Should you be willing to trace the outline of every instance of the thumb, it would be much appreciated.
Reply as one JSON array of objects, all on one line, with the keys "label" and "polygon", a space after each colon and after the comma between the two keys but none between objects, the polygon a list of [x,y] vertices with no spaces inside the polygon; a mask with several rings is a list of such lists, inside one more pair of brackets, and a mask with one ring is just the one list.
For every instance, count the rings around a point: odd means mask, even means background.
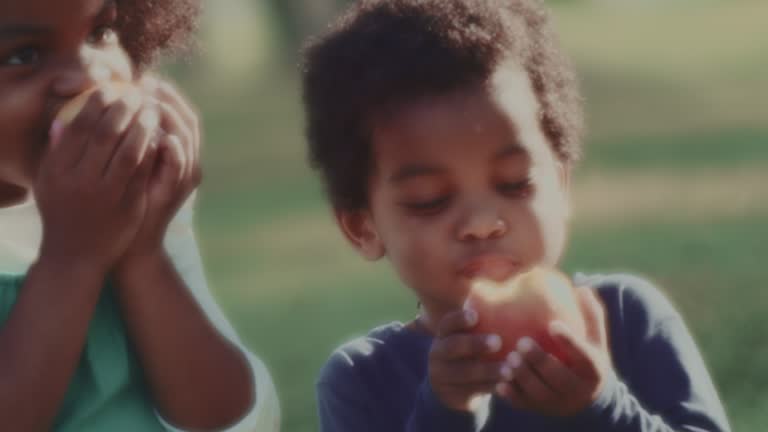
[{"label": "thumb", "polygon": [[158,145],[159,157],[150,182],[150,194],[164,201],[170,199],[174,194],[183,174],[185,159],[183,148],[180,140],[176,135],[168,134],[162,134],[159,140]]},{"label": "thumb", "polygon": [[607,350],[607,337],[604,306],[593,289],[589,287],[577,287],[576,290],[580,307],[585,324],[585,331],[588,342],[602,351]]}]

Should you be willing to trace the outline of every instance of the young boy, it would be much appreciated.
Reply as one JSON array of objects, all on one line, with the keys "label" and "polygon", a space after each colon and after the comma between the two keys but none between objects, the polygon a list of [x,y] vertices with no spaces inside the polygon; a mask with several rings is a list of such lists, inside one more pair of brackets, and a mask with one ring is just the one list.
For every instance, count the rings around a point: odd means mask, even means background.
[{"label": "young boy", "polygon": [[404,283],[419,297],[420,314],[412,323],[390,323],[336,350],[323,369],[317,385],[322,431],[623,431],[728,431],[728,422],[703,361],[679,314],[653,285],[627,275],[581,276],[575,282],[587,332],[581,337],[560,322],[552,323],[550,332],[573,361],[567,367],[526,336],[503,362],[484,360],[501,346],[500,336],[470,333],[479,316],[462,308],[474,278],[503,281],[538,266],[555,266],[564,250],[569,212],[568,191],[572,167],[581,152],[582,110],[573,70],[559,50],[540,1],[531,0],[365,0],[356,3],[307,53],[304,77],[310,158],[322,174],[339,226],[352,245],[369,261],[387,257]]}]

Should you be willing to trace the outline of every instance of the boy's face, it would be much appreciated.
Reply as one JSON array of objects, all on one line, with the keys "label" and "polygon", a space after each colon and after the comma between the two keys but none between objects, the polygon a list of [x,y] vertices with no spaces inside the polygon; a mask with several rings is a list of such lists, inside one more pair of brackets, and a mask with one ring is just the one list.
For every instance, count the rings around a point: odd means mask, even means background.
[{"label": "boy's face", "polygon": [[369,209],[357,213],[339,212],[339,222],[352,243],[369,258],[388,257],[405,283],[414,289],[429,313],[438,314],[460,306],[465,300],[472,278],[483,277],[501,281],[539,264],[555,265],[564,248],[569,207],[567,199],[568,171],[557,159],[539,126],[538,103],[526,73],[514,65],[508,65],[497,74],[488,88],[476,87],[409,105],[378,121],[373,136],[375,167],[369,186]]},{"label": "boy's face", "polygon": [[69,99],[100,82],[111,80],[131,80],[133,72],[128,55],[120,45],[113,29],[117,11],[114,0],[77,0],[61,1],[39,0],[0,0],[0,185],[7,184],[29,188],[37,170],[42,155],[48,141],[48,132],[58,108]]}]

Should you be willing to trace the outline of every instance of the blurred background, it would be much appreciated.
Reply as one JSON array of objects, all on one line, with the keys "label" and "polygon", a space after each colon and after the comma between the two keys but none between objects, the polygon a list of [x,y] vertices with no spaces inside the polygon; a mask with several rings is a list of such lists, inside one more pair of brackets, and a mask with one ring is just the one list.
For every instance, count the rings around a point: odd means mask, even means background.
[{"label": "blurred background", "polygon": [[[563,266],[566,271],[603,272],[630,271],[656,280],[683,313],[704,354],[736,431],[764,431],[768,416],[768,176],[768,0],[585,1],[550,1],[563,45],[578,65],[586,98],[589,128],[586,161],[577,169],[574,194],[576,213],[571,244]],[[316,177],[306,164],[298,66],[303,39],[319,32],[346,2],[342,0],[220,0],[207,2],[200,39],[201,51],[190,60],[167,66],[203,113],[207,140],[204,155],[206,175],[196,220],[212,289],[250,347],[266,360],[274,376],[282,401],[285,432],[317,431],[314,383],[319,369],[336,345],[390,320],[409,320],[416,314],[415,299],[398,282],[386,263],[370,264],[355,256],[335,228]]]}]

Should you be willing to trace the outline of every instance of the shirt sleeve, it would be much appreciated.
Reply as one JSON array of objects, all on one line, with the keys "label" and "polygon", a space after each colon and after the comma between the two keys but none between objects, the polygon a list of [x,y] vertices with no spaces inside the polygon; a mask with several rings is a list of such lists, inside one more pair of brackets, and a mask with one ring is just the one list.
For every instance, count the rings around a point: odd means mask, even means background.
[{"label": "shirt sleeve", "polygon": [[481,402],[478,414],[453,410],[442,404],[434,394],[427,380],[418,387],[418,393],[404,429],[398,414],[386,412],[387,405],[369,391],[366,385],[360,381],[354,372],[350,370],[351,365],[341,360],[332,358],[328,365],[324,368],[323,375],[317,386],[318,408],[321,428],[321,432],[390,432],[399,430],[405,432],[476,432],[481,428],[487,417],[490,398]]},{"label": "shirt sleeve", "polygon": [[698,348],[695,343],[682,318],[667,299],[651,284],[639,279],[629,279],[623,294],[623,310],[629,349],[634,359],[632,374],[623,381],[616,376],[610,377],[594,404],[574,419],[586,430],[597,432],[610,431],[635,432],[729,432],[730,428],[722,405]]},{"label": "shirt sleeve", "polygon": [[481,430],[488,418],[490,411],[490,395],[478,398],[472,412],[457,411],[444,405],[433,392],[428,380],[425,380],[420,388],[418,397],[406,429],[407,432],[437,431],[454,432],[476,432]]},{"label": "shirt sleeve", "polygon": [[[178,272],[193,296],[215,328],[225,337],[237,347],[247,360],[250,367],[256,399],[249,412],[240,421],[222,430],[228,432],[278,432],[280,422],[280,409],[275,387],[268,371],[263,362],[243,345],[236,332],[223,313],[208,288],[193,228],[193,212],[194,194],[181,209],[169,226],[164,242],[166,249]],[[169,432],[185,432],[173,426],[157,413],[160,421]]]}]

